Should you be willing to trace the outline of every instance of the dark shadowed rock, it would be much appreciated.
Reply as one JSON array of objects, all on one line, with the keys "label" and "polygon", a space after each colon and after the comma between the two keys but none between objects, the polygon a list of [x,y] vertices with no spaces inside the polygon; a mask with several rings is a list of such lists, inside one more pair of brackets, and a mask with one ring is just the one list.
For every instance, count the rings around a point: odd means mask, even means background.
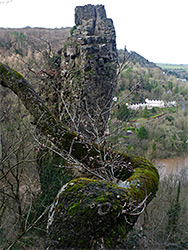
[{"label": "dark shadowed rock", "polygon": [[[70,37],[65,44],[62,55],[62,61],[61,66],[64,79],[64,86],[62,96],[66,101],[71,103],[72,113],[76,110],[76,114],[79,130],[86,133],[86,135],[96,140],[97,132],[101,137],[104,133],[109,116],[109,109],[111,105],[113,96],[117,83],[116,79],[117,57],[116,40],[115,31],[112,20],[107,18],[105,10],[103,5],[99,5],[95,6],[91,5],[82,6],[76,7],[75,14],[75,18],[76,26],[72,29]],[[68,119],[65,115],[62,119]],[[62,110],[65,108],[62,104]],[[97,131],[94,131],[94,126]]]}]

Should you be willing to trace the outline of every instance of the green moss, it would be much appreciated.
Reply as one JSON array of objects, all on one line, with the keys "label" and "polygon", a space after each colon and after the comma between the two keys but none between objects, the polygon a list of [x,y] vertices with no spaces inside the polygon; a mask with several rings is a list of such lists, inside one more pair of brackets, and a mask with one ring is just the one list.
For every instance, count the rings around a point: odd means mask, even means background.
[{"label": "green moss", "polygon": [[106,246],[110,249],[113,249],[112,244],[113,246],[112,242],[113,244],[113,238],[105,238],[104,243],[105,241]]},{"label": "green moss", "polygon": [[121,225],[117,225],[116,230],[117,230],[119,235],[123,238],[125,238],[127,234],[126,229],[126,227],[125,226],[120,224]]},{"label": "green moss", "polygon": [[6,76],[9,77],[16,77],[18,79],[24,79],[24,78],[21,74],[16,71],[9,68],[1,63],[0,64],[0,74],[6,77]]},{"label": "green moss", "polygon": [[70,29],[70,35],[72,36],[75,29],[76,31],[77,27],[76,25],[74,26]]},{"label": "green moss", "polygon": [[75,214],[80,207],[80,203],[78,202],[76,203],[74,203],[70,208],[69,206],[68,215],[70,216]]},{"label": "green moss", "polygon": [[[80,178],[70,181],[63,192],[59,197],[60,200],[56,209],[57,213],[54,215],[57,217],[60,224],[55,224],[54,229],[55,238],[58,231],[64,238],[63,247],[77,247],[79,244],[79,249],[91,249],[93,241],[100,241],[103,237],[105,245],[108,249],[114,249],[122,243],[131,227],[136,223],[137,216],[132,216],[128,213],[121,213],[125,209],[131,209],[129,211],[145,199],[146,195],[151,192],[151,196],[147,201],[152,199],[158,187],[158,172],[152,164],[143,157],[131,157],[127,155],[124,155],[125,159],[131,162],[133,169],[134,170],[126,181],[127,183],[127,188],[122,188],[113,183],[105,181],[85,178]],[[70,235],[75,235],[72,239]],[[123,206],[127,203],[126,207]]]},{"label": "green moss", "polygon": [[134,171],[131,176],[126,181],[130,184],[130,188],[128,188],[129,193],[130,197],[134,200],[140,201],[144,199],[146,195],[150,195],[147,201],[148,204],[150,200],[151,200],[157,191],[158,189],[159,179],[159,175],[157,170],[152,163],[143,157],[129,157],[129,159],[131,163],[134,170]]},{"label": "green moss", "polygon": [[75,138],[77,135],[77,133],[73,131],[69,132],[71,131],[68,132],[63,135],[63,138],[67,140],[71,140]]},{"label": "green moss", "polygon": [[[55,238],[59,237],[56,228],[59,227],[58,231],[64,239],[63,246],[65,248],[69,246],[74,247],[79,245],[79,249],[91,249],[91,242],[101,238],[102,237],[106,240],[108,247],[112,244],[111,249],[115,248],[116,240],[124,234],[119,235],[120,229],[114,228],[114,224],[121,225],[126,227],[126,221],[121,213],[125,198],[127,198],[125,190],[110,182],[84,178],[79,178],[69,182],[63,192],[59,197],[59,201],[57,206],[55,209],[56,212],[55,217],[60,219],[60,224],[55,226]],[[69,235],[74,235],[74,239],[70,240]],[[61,219],[58,217],[62,214]],[[115,224],[114,220],[117,221]]]},{"label": "green moss", "polygon": [[101,195],[103,196],[100,196],[94,199],[95,203],[96,202],[102,203],[107,201],[107,199],[106,195]]},{"label": "green moss", "polygon": [[14,70],[13,70],[16,75],[17,78],[20,79],[24,79],[24,77],[18,72]]}]

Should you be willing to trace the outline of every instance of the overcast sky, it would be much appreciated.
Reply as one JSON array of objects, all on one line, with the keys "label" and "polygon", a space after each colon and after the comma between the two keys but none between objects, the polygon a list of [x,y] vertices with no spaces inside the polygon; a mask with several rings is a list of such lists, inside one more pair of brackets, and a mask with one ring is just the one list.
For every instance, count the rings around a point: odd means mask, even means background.
[{"label": "overcast sky", "polygon": [[6,27],[14,28],[30,26],[31,27],[44,27],[51,28],[70,27],[74,26],[74,10],[76,6],[88,4],[104,4],[107,13],[107,17],[113,19],[116,31],[117,39],[117,47],[123,49],[125,45],[129,51],[135,51],[147,59],[156,63],[167,63],[188,64],[188,34],[187,30],[188,20],[188,0],[92,0],[88,1],[84,0],[0,0],[0,27]]}]

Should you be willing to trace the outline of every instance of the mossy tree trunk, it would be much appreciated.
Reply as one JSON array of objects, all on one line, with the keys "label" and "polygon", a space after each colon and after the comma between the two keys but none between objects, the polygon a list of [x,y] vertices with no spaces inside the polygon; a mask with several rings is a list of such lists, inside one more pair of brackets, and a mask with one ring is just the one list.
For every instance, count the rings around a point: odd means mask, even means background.
[{"label": "mossy tree trunk", "polygon": [[[63,125],[59,119],[55,117],[45,105],[42,100],[29,83],[23,76],[14,70],[0,63],[0,84],[4,87],[11,89],[22,101],[24,105],[33,117],[34,117],[36,125],[42,134],[48,138],[65,157],[69,157],[79,163],[81,169],[86,169],[90,172],[90,177],[97,177],[106,180],[110,180],[108,172],[113,172],[113,177],[122,181],[121,185],[126,191],[126,198],[123,202],[123,204],[128,204],[122,208],[122,211],[129,214],[129,217],[137,218],[145,203],[149,203],[155,195],[158,188],[159,177],[157,169],[148,161],[142,157],[132,157],[123,153],[114,152],[110,149],[85,140],[78,134]],[[115,156],[117,160],[112,168],[112,162]],[[127,223],[127,231],[131,226]],[[135,219],[133,219],[132,227],[135,222]]]}]

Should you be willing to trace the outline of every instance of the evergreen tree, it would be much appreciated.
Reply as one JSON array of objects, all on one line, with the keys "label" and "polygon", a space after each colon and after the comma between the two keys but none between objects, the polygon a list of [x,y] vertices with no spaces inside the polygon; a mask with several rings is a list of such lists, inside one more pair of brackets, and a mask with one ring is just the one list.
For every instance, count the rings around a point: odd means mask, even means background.
[{"label": "evergreen tree", "polygon": [[180,212],[181,208],[180,199],[179,201],[180,195],[180,181],[179,183],[176,198],[171,204],[170,209],[169,208],[167,215],[168,213],[168,218],[167,235],[167,240],[171,242],[175,242],[177,241],[177,237],[178,227]]}]

